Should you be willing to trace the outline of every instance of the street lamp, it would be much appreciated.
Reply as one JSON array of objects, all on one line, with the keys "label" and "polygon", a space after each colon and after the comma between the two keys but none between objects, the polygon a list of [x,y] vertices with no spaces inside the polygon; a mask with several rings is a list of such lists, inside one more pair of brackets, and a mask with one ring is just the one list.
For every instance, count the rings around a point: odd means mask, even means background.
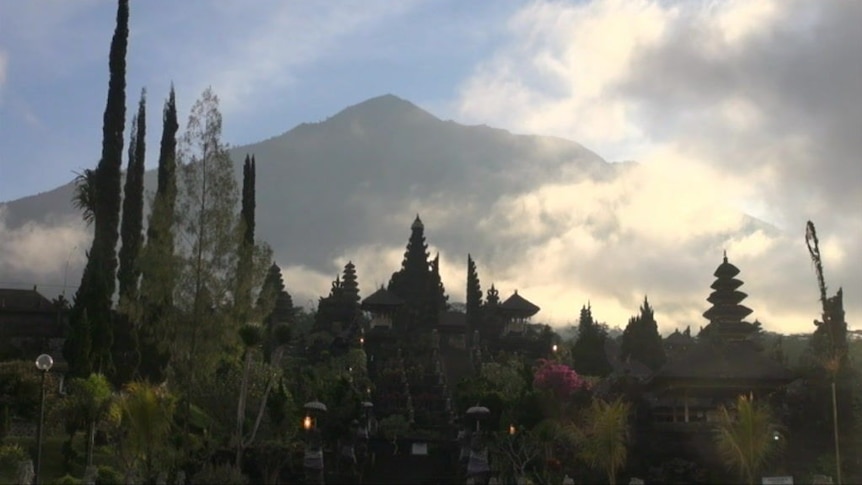
[{"label": "street lamp", "polygon": [[37,450],[34,474],[34,483],[38,485],[39,481],[43,435],[44,410],[45,406],[45,383],[46,375],[53,365],[53,360],[51,356],[47,354],[40,354],[35,361],[36,368],[42,372],[41,383],[40,387],[41,389],[40,414],[37,432]]}]

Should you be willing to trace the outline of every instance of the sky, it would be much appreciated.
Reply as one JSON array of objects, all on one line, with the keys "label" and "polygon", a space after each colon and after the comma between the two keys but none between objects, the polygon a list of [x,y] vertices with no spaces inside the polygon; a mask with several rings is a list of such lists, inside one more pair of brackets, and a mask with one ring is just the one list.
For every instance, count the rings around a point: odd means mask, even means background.
[{"label": "sky", "polygon": [[[612,184],[557,183],[545,185],[501,205],[498,217],[516,213],[520,220],[568,221],[573,227],[543,239],[527,252],[518,270],[496,275],[511,286],[530,287],[551,319],[562,322],[577,311],[555,305],[574,291],[607,309],[607,319],[621,326],[645,293],[670,295],[685,291],[687,262],[706,258],[693,252],[703,237],[737,231],[744,222],[735,211],[743,211],[774,226],[777,231],[727,237],[724,246],[742,270],[754,315],[776,330],[807,331],[818,310],[816,285],[803,238],[805,220],[813,219],[819,230],[830,292],[843,285],[850,324],[862,308],[862,189],[862,28],[862,2],[833,0],[550,1],[366,0],[321,1],[243,0],[132,1],[127,80],[128,107],[145,86],[152,114],[175,85],[181,114],[207,85],[221,97],[225,140],[236,146],[275,136],[302,122],[321,121],[347,106],[387,92],[405,98],[441,118],[575,140],[610,161],[636,160],[643,168]],[[0,202],[55,188],[97,162],[107,84],[107,54],[116,14],[115,2],[104,0],[0,0]],[[582,262],[580,269],[602,276],[571,289],[547,262],[570,258],[574,252]],[[35,231],[25,237],[0,229],[0,240],[8,246],[45,247],[49,236]],[[676,325],[697,316],[692,307],[676,308],[669,302],[655,310]],[[577,222],[601,220],[603,207],[613,207],[617,216],[601,231],[585,231]],[[330,278],[293,268],[295,278],[319,277],[324,292]],[[157,146],[158,130],[149,130],[149,145]],[[442,269],[460,280],[461,266]],[[705,273],[701,299],[705,298],[710,276]],[[543,232],[540,222],[528,230]]]}]

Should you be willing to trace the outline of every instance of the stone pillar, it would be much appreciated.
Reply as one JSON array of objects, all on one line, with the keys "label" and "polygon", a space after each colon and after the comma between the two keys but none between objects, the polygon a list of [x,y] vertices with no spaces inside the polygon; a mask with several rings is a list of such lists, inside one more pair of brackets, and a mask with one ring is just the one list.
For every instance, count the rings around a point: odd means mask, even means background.
[{"label": "stone pillar", "polygon": [[31,485],[35,478],[34,465],[32,460],[20,461],[18,465],[17,476],[17,482],[22,485]]}]

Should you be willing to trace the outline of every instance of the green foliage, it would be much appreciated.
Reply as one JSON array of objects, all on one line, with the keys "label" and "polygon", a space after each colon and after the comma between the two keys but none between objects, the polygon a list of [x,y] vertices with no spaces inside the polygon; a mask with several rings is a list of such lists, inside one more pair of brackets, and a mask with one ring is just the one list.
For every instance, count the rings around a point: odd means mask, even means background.
[{"label": "green foliage", "polygon": [[[32,361],[11,361],[9,362],[0,362],[0,407],[7,409],[10,415],[32,420],[38,417],[41,395],[40,388],[41,376]],[[45,389],[48,394],[46,401],[53,398],[56,387],[53,375],[49,373],[46,377]]]},{"label": "green foliage", "polygon": [[403,436],[409,431],[410,425],[407,419],[403,415],[397,414],[393,414],[381,420],[378,425],[378,428],[381,434],[387,439],[394,442],[398,437]]},{"label": "green foliage", "polygon": [[210,463],[206,463],[201,470],[192,476],[192,483],[199,484],[208,484],[217,483],[227,485],[245,485],[249,483],[248,477],[242,474],[241,470],[228,463],[223,463],[215,465]]},{"label": "green foliage", "polygon": [[568,431],[577,443],[578,457],[591,467],[605,472],[610,485],[616,484],[616,472],[626,464],[630,431],[628,425],[628,419],[630,411],[630,405],[620,399],[610,402],[606,402],[600,399],[593,399],[592,404],[578,424],[570,427]]},{"label": "green foliage", "polygon": [[52,483],[55,485],[81,485],[84,483],[82,479],[74,477],[68,474],[66,474]]},{"label": "green foliage", "polygon": [[107,485],[124,483],[125,479],[124,475],[112,467],[103,465],[97,468],[96,485]]},{"label": "green foliage", "polygon": [[16,470],[20,462],[29,459],[28,454],[20,444],[16,443],[5,443],[0,445],[0,469],[9,470]]},{"label": "green foliage", "polygon": [[781,452],[785,439],[776,440],[774,435],[779,429],[779,425],[767,403],[740,396],[732,408],[724,406],[720,407],[720,420],[717,426],[715,436],[717,451],[728,468],[735,469],[748,484],[753,485],[760,473],[772,458]]},{"label": "green foliage", "polygon": [[133,381],[126,385],[114,411],[119,414],[121,435],[117,449],[129,468],[141,468],[146,477],[153,478],[157,467],[164,464],[169,452],[168,438],[173,426],[173,417],[176,406],[176,399],[162,387],[145,382]]},{"label": "green foliage", "polygon": [[177,192],[176,173],[176,133],[178,129],[175,95],[173,86],[163,108],[163,125],[158,166],[157,188],[147,226],[147,241],[138,258],[141,271],[140,294],[140,322],[138,336],[141,358],[138,369],[139,375],[146,381],[163,382],[169,357],[169,338],[173,320],[171,313],[177,276],[174,242],[172,227],[174,219]]}]

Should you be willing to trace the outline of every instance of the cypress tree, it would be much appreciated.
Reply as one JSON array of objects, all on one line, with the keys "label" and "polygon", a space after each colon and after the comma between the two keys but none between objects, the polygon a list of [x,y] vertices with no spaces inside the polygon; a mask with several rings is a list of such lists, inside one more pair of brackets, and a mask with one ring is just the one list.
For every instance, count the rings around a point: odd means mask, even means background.
[{"label": "cypress tree", "polygon": [[146,100],[146,90],[142,89],[137,115],[132,119],[131,133],[128,162],[124,191],[121,233],[122,245],[119,254],[119,268],[118,272],[119,296],[121,304],[125,300],[132,302],[137,300],[140,271],[137,260],[143,241],[143,200],[145,160],[146,114],[145,106]]},{"label": "cypress tree", "polygon": [[112,382],[119,386],[133,378],[139,362],[139,351],[135,326],[138,315],[138,286],[140,275],[139,262],[138,258],[143,244],[143,200],[145,161],[146,112],[146,90],[142,89],[137,113],[132,119],[124,195],[120,236],[122,245],[119,254],[119,265],[118,274],[120,314],[116,315],[116,322],[113,358],[116,373],[112,376]]},{"label": "cypress tree", "polygon": [[[69,361],[70,373],[74,376],[86,376],[92,371],[107,371],[111,368],[112,330],[112,299],[116,285],[115,279],[117,267],[116,247],[119,236],[118,232],[120,211],[121,172],[125,118],[125,78],[128,35],[129,0],[119,0],[116,19],[116,25],[110,48],[109,61],[110,76],[107,101],[103,119],[102,153],[95,174],[94,236],[88,259],[70,316],[71,326],[81,326],[85,309],[91,326],[91,349],[88,361],[81,361],[81,352],[70,348],[79,345],[86,345],[80,339],[68,341],[63,353],[79,361]],[[72,331],[77,336],[82,332]]]},{"label": "cypress tree", "polygon": [[469,336],[474,330],[478,330],[482,325],[482,292],[479,277],[478,277],[476,265],[470,254],[468,254],[467,269],[466,304],[466,317]]},{"label": "cypress tree", "polygon": [[173,293],[176,283],[174,240],[172,229],[177,195],[176,174],[176,156],[178,123],[174,90],[171,86],[170,94],[164,105],[162,118],[163,124],[158,165],[157,189],[147,227],[147,241],[142,253],[140,294],[142,314],[138,335],[141,357],[138,372],[142,378],[154,383],[163,381],[169,357],[167,346],[171,310],[173,306]]},{"label": "cypress tree", "polygon": [[255,219],[255,162],[253,157],[246,155],[243,167],[243,179],[241,195],[241,207],[240,220],[242,235],[239,244],[239,256],[237,260],[237,284],[235,300],[237,315],[240,320],[244,322],[249,318],[251,299],[251,276],[253,272],[253,262]]},{"label": "cypress tree", "polygon": [[660,368],[666,360],[662,339],[658,331],[657,324],[654,317],[654,312],[645,296],[644,302],[640,309],[640,315],[631,318],[622,335],[621,354],[622,359],[632,358],[644,364],[654,371]]}]

